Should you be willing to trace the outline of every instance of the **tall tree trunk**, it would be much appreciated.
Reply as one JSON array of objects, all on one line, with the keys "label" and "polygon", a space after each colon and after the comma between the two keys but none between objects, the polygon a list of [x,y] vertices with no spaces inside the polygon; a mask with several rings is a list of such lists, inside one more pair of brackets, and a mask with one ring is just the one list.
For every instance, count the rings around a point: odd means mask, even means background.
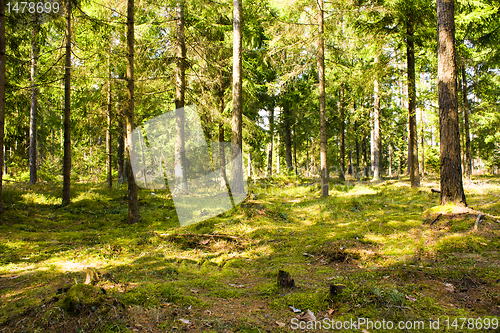
[{"label": "tall tree trunk", "polygon": [[[4,147],[4,137],[5,115],[5,97],[6,75],[5,65],[6,55],[5,57],[6,50],[5,27],[5,1],[0,1],[0,147]],[[3,186],[3,174],[4,173],[0,172],[0,212],[4,211],[3,210],[3,202],[2,198]],[[4,166],[5,162],[4,159],[5,155],[4,150],[0,149],[0,169],[4,170]]]},{"label": "tall tree trunk", "polygon": [[293,171],[292,148],[291,122],[291,111],[288,102],[286,101],[283,106],[284,128],[285,151],[286,162],[287,166],[287,170],[289,173],[292,169]]},{"label": "tall tree trunk", "polygon": [[270,107],[269,112],[269,130],[270,132],[269,137],[270,141],[268,145],[267,168],[267,177],[273,176],[272,175],[273,156],[273,152],[274,146],[273,148],[274,134],[274,105]]},{"label": "tall tree trunk", "polygon": [[233,186],[232,191],[233,194],[240,194],[244,193],[243,182],[242,137],[242,116],[243,112],[242,107],[242,0],[233,0],[233,84],[233,107],[232,130],[232,158],[233,162],[231,170],[231,177]]},{"label": "tall tree trunk", "polygon": [[128,215],[127,222],[130,224],[136,223],[140,221],[140,216],[138,204],[138,191],[131,164],[131,148],[133,143],[132,138],[132,132],[134,128],[134,104],[135,100],[134,93],[134,0],[128,0],[127,7],[127,77],[128,99],[129,100],[128,107],[126,114],[126,137],[127,143],[126,147],[127,167],[126,169],[128,185]]},{"label": "tall tree trunk", "polygon": [[339,100],[340,120],[340,165],[339,176],[341,180],[345,180],[345,121],[344,98],[344,89],[342,85],[341,84]]},{"label": "tall tree trunk", "polygon": [[112,188],[112,153],[111,149],[112,145],[111,131],[112,109],[112,102],[111,71],[111,47],[108,56],[108,80],[107,103],[107,119],[106,136],[106,140],[107,172],[107,184],[108,188]]},{"label": "tall tree trunk", "polygon": [[176,111],[176,126],[175,149],[175,188],[174,192],[180,191],[182,192],[187,190],[186,164],[185,153],[185,114],[184,110],[185,100],[185,90],[186,86],[185,79],[185,70],[186,52],[184,30],[184,1],[182,0],[177,3],[176,9],[177,31],[176,77],[176,97],[175,101]]},{"label": "tall tree trunk", "polygon": [[31,71],[30,75],[31,85],[31,96],[30,119],[30,138],[29,157],[30,185],[34,185],[37,181],[37,105],[38,89],[36,79],[38,55],[37,34],[38,36],[38,20],[37,13],[33,13],[32,45],[31,43]]},{"label": "tall tree trunk", "polygon": [[367,141],[365,133],[363,133],[362,143],[362,147],[363,159],[363,177],[367,177],[368,173],[368,169],[367,150]]},{"label": "tall tree trunk", "polygon": [[373,146],[372,150],[373,158],[373,162],[372,166],[373,176],[372,181],[376,181],[380,180],[380,103],[379,86],[378,81],[376,78],[374,81],[374,97],[373,120]]},{"label": "tall tree trunk", "polygon": [[280,174],[281,169],[280,166],[280,135],[278,131],[277,133],[277,137],[276,152],[276,156],[277,166],[276,173],[279,174]]},{"label": "tall tree trunk", "polygon": [[465,60],[462,68],[462,79],[463,103],[464,107],[463,111],[464,115],[465,143],[466,148],[465,151],[466,158],[465,169],[465,175],[467,180],[470,181],[472,173],[472,164],[471,149],[470,138],[469,115],[469,110],[470,106],[468,100],[467,78],[466,75]]},{"label": "tall tree trunk", "polygon": [[357,121],[356,121],[354,125],[355,129],[355,139],[356,161],[355,170],[356,176],[355,174],[356,180],[358,180],[360,179],[360,153],[359,148],[360,150],[359,137],[359,127]]},{"label": "tall tree trunk", "polygon": [[66,205],[70,203],[70,186],[71,164],[71,134],[70,130],[71,94],[71,10],[72,12],[71,1],[67,1],[66,26],[66,44],[65,67],[65,82],[64,119],[64,141],[63,172],[63,183],[62,204]]},{"label": "tall tree trunk", "polygon": [[[124,135],[125,130],[124,125],[122,118],[123,118],[123,114],[122,112],[118,115],[117,142],[117,159],[118,179],[118,183],[122,184],[125,182],[124,169],[124,148],[125,144]],[[121,105],[118,106],[121,107]]]},{"label": "tall tree trunk", "polygon": [[408,146],[409,154],[409,169],[411,186],[416,187],[420,186],[420,182],[418,158],[418,145],[417,134],[416,111],[416,91],[415,68],[414,28],[413,13],[409,13],[407,19],[407,72],[408,78],[408,108],[409,130],[409,148]]},{"label": "tall tree trunk", "polygon": [[425,145],[424,131],[425,125],[423,108],[420,108],[421,112],[420,114],[421,122],[421,169],[421,174],[423,178],[425,175],[425,148],[424,143]]},{"label": "tall tree trunk", "polygon": [[392,177],[392,145],[393,144],[389,143],[388,152],[389,156],[388,157],[389,168],[388,169],[388,176],[391,177]]},{"label": "tall tree trunk", "polygon": [[294,165],[295,175],[298,176],[298,172],[297,157],[297,140],[295,128],[296,127],[294,123],[293,138],[293,153]]},{"label": "tall tree trunk", "polygon": [[437,0],[437,20],[438,42],[438,82],[439,104],[440,136],[441,188],[441,205],[451,202],[463,205],[467,205],[462,180],[458,106],[456,67],[455,37],[454,4],[454,0]]},{"label": "tall tree trunk", "polygon": [[320,152],[321,174],[321,197],[327,197],[329,194],[329,185],[328,183],[329,179],[327,161],[327,139],[326,116],[325,84],[325,72],[324,49],[324,36],[323,38],[324,30],[324,14],[323,10],[324,4],[324,0],[317,0],[318,10],[318,53],[317,60],[319,84],[319,97],[320,119]]},{"label": "tall tree trunk", "polygon": [[219,169],[221,176],[221,181],[220,188],[223,189],[230,190],[228,185],[226,171],[225,145],[224,147],[225,138],[224,123],[222,119],[225,106],[224,105],[224,89],[222,73],[221,72],[220,77],[218,98],[219,106],[218,104],[219,110],[219,114],[221,118],[219,122],[218,128],[219,132],[218,134],[219,140],[219,156],[220,162]]}]

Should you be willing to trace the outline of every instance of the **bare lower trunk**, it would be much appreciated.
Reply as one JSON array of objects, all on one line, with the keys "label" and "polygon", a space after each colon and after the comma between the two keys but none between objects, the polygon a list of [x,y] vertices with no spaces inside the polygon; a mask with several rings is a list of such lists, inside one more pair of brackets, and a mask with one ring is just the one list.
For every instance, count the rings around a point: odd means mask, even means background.
[{"label": "bare lower trunk", "polygon": [[345,123],[344,98],[344,90],[342,86],[341,86],[339,102],[340,116],[340,165],[339,176],[341,180],[345,180]]},{"label": "bare lower trunk", "polygon": [[[4,133],[5,105],[5,96],[6,74],[5,64],[6,56],[5,57],[6,50],[5,27],[5,1],[0,1],[0,147],[4,147]],[[4,173],[0,172],[0,212],[4,211],[3,210],[2,189],[3,191],[3,174]],[[4,150],[0,149],[0,167],[3,171],[4,161]]]},{"label": "bare lower trunk", "polygon": [[268,149],[267,162],[267,177],[273,176],[272,175],[273,154],[273,152],[274,128],[274,106],[272,106],[269,110],[269,132],[270,130],[269,139]]},{"label": "bare lower trunk", "polygon": [[466,200],[463,188],[461,167],[458,107],[455,49],[454,0],[437,0],[438,51],[438,83],[439,103],[440,137],[441,185],[441,204],[446,204],[450,202],[466,205]]},{"label": "bare lower trunk", "polygon": [[126,149],[127,165],[128,197],[128,215],[127,222],[130,224],[136,223],[140,221],[140,217],[138,203],[138,191],[131,164],[132,133],[134,126],[134,104],[135,100],[134,93],[134,0],[128,0],[127,7],[127,78],[128,98],[129,102],[126,117],[126,138],[127,144]]},{"label": "bare lower trunk", "polygon": [[469,110],[470,106],[468,100],[467,94],[468,94],[466,73],[465,66],[465,60],[462,69],[462,80],[463,100],[464,108],[463,113],[464,113],[465,147],[466,147],[465,152],[465,175],[467,180],[471,181],[472,169],[472,161],[471,150],[470,137],[469,114]]},{"label": "bare lower trunk", "polygon": [[123,122],[122,117],[123,119],[123,114],[120,114],[118,117],[117,142],[117,155],[118,183],[122,184],[123,183],[125,182],[124,169],[124,144],[125,146],[124,133],[125,131]]},{"label": "bare lower trunk", "polygon": [[111,149],[112,145],[111,132],[111,126],[112,114],[111,116],[112,108],[112,97],[111,92],[112,94],[111,85],[111,70],[110,55],[108,55],[108,80],[107,113],[107,120],[106,137],[106,141],[107,171],[107,182],[108,188],[112,188],[112,153]]},{"label": "bare lower trunk", "polygon": [[420,186],[419,166],[418,159],[418,144],[417,135],[416,112],[416,92],[415,69],[415,56],[414,41],[413,18],[411,13],[407,20],[407,60],[408,82],[408,108],[409,130],[409,160],[408,162],[409,166],[411,187],[416,187]]},{"label": "bare lower trunk", "polygon": [[288,102],[285,102],[284,107],[283,105],[284,128],[285,151],[286,162],[287,166],[288,173],[289,172],[293,169],[292,150],[292,144],[291,123],[291,117],[292,117],[290,108]]},{"label": "bare lower trunk", "polygon": [[323,0],[317,0],[318,10],[318,25],[319,29],[318,36],[318,55],[317,60],[318,66],[319,88],[320,125],[320,148],[321,178],[321,197],[327,197],[329,193],[327,157],[327,139],[326,116],[325,84],[325,72],[324,49],[324,41],[323,36],[324,30],[324,26],[323,22],[324,18],[323,7],[324,5]]},{"label": "bare lower trunk", "polygon": [[373,120],[373,148],[372,152],[373,156],[373,163],[372,165],[373,177],[372,181],[376,181],[380,180],[380,150],[379,152],[380,146],[380,101],[378,80],[376,78],[374,81],[374,97]]},{"label": "bare lower trunk", "polygon": [[37,37],[38,27],[38,20],[36,12],[33,16],[33,23],[31,53],[31,96],[30,119],[30,139],[29,158],[30,180],[30,185],[34,185],[37,181],[37,104],[38,90],[36,80],[38,53]]},{"label": "bare lower trunk", "polygon": [[242,13],[242,0],[233,0],[233,108],[232,131],[232,156],[233,164],[231,170],[231,178],[233,182],[232,194],[240,194],[244,193],[243,182],[242,183],[243,175],[242,146]]},{"label": "bare lower trunk", "polygon": [[71,143],[70,120],[71,104],[70,100],[71,92],[71,29],[71,1],[67,1],[66,26],[66,46],[65,69],[65,82],[64,119],[64,146],[63,169],[63,183],[62,204],[65,205],[70,203],[70,185],[71,163]]},{"label": "bare lower trunk", "polygon": [[186,86],[185,77],[185,70],[186,52],[184,30],[184,2],[182,0],[177,3],[176,11],[177,29],[177,48],[176,71],[176,97],[175,101],[176,111],[176,126],[175,149],[175,191],[186,191],[187,189],[186,165],[185,152],[185,114],[184,110],[185,100],[185,90]]}]

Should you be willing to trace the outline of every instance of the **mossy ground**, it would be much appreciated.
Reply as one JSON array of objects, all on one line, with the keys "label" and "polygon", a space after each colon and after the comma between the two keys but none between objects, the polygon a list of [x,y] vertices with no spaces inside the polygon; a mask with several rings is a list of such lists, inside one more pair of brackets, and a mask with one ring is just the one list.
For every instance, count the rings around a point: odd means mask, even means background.
[{"label": "mossy ground", "polygon": [[[365,318],[390,321],[500,316],[500,178],[479,179],[465,186],[470,209],[439,205],[439,195],[431,193],[430,187],[438,187],[437,182],[426,181],[420,189],[411,189],[407,181],[332,183],[329,198],[319,199],[319,185],[310,179],[275,178],[253,184],[253,190],[258,197],[223,215],[186,227],[179,227],[174,207],[168,192],[140,190],[141,223],[134,225],[126,224],[126,186],[109,190],[97,184],[74,184],[71,205],[59,207],[61,192],[59,184],[42,183],[32,186],[9,182],[4,188],[5,212],[0,215],[0,332],[172,332],[186,330],[202,332],[242,332],[291,331],[291,320],[295,315],[289,307],[313,311],[318,319],[329,317],[338,320]],[[296,289],[282,291],[276,283],[279,268],[288,271],[295,280]],[[95,267],[101,274],[101,282],[95,287],[80,287],[84,280],[86,267]],[[347,286],[340,295],[329,298],[330,283],[340,283]],[[485,214],[476,231],[474,225],[478,210]],[[213,237],[209,235],[229,235],[233,237]]]}]

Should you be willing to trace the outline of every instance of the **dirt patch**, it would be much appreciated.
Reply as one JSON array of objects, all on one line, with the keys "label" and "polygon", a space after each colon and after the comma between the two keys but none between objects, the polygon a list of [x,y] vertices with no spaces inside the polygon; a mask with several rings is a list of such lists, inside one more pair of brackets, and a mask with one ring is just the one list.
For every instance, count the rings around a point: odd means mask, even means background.
[{"label": "dirt patch", "polygon": [[195,249],[208,250],[219,250],[222,248],[232,248],[238,250],[244,249],[248,245],[248,240],[240,238],[235,236],[222,234],[203,234],[185,233],[183,234],[163,234],[157,235],[162,238],[179,246],[183,250]]},{"label": "dirt patch", "polygon": [[364,258],[373,253],[374,246],[366,244],[353,240],[340,240],[326,243],[320,246],[314,253],[319,259],[327,262],[328,263],[346,263],[355,260]]}]

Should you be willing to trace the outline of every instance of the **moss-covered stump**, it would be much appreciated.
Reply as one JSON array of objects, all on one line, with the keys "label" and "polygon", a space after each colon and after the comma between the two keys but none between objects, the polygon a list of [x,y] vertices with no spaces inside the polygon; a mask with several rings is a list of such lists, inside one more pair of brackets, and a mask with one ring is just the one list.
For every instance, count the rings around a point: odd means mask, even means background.
[{"label": "moss-covered stump", "polygon": [[73,315],[94,311],[103,307],[108,308],[109,302],[103,289],[85,284],[76,284],[71,287],[63,298],[58,301],[57,305],[68,313]]}]

